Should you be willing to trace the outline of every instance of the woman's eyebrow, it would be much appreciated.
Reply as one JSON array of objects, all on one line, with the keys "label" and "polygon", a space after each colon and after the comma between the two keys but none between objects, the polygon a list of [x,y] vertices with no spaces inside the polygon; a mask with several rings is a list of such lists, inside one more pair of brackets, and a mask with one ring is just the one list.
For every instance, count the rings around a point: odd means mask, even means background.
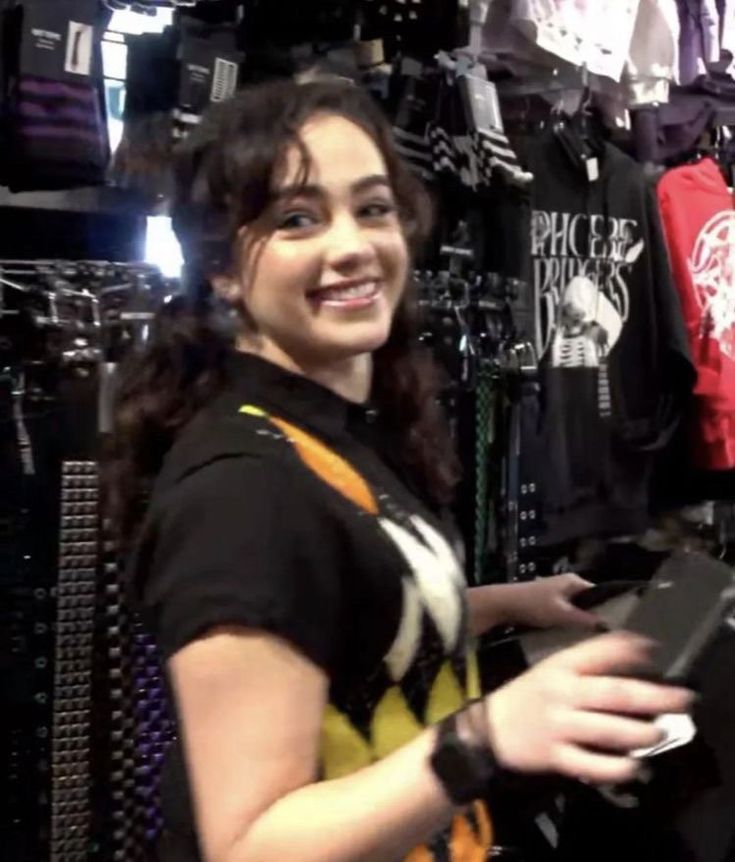
[{"label": "woman's eyebrow", "polygon": [[353,193],[359,193],[370,189],[376,186],[382,186],[391,189],[391,183],[388,177],[382,174],[375,174],[366,176],[352,184],[351,189]]},{"label": "woman's eyebrow", "polygon": [[[296,197],[315,198],[327,196],[326,190],[318,184],[292,184],[280,187],[273,192],[271,199],[275,201]],[[361,193],[377,186],[384,187],[390,189],[391,185],[389,178],[381,173],[363,177],[351,184],[350,189],[353,194]]]},{"label": "woman's eyebrow", "polygon": [[281,200],[296,197],[305,197],[310,198],[323,197],[325,193],[321,186],[314,184],[294,184],[283,186],[273,191],[271,195],[271,200],[275,202]]}]

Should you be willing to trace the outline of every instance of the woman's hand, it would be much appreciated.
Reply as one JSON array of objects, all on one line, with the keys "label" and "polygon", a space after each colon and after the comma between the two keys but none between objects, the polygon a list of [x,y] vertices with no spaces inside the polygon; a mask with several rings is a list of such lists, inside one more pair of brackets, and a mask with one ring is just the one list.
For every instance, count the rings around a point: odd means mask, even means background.
[{"label": "woman's hand", "polygon": [[523,625],[538,628],[581,626],[587,628],[593,628],[600,623],[595,615],[575,607],[571,601],[574,595],[590,587],[591,583],[574,574],[564,574],[520,583],[490,585],[468,589],[468,596],[471,630],[474,635],[479,635],[498,625]]},{"label": "woman's hand", "polygon": [[619,675],[639,671],[649,663],[650,643],[629,633],[618,632],[594,638],[555,654],[487,697],[485,702],[492,746],[499,764],[515,771],[534,773],[554,772],[594,783],[620,783],[634,779],[640,764],[629,755],[631,751],[660,743],[664,733],[650,722],[659,714],[688,712],[693,702],[693,694],[685,689],[657,684]]},{"label": "woman's hand", "polygon": [[594,585],[575,574],[568,574],[540,578],[534,581],[509,585],[506,610],[510,622],[540,628],[579,626],[593,628],[599,624],[599,619],[593,614],[575,607],[570,600],[577,594]]}]

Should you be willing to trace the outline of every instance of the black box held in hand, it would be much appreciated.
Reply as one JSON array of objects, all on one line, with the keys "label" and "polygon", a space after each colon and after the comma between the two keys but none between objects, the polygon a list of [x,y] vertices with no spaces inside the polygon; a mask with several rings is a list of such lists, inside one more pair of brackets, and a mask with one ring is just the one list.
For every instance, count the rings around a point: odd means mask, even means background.
[{"label": "black box held in hand", "polygon": [[676,552],[658,570],[641,599],[620,628],[640,634],[657,642],[658,646],[654,652],[652,676],[669,681],[686,682],[696,662],[735,606],[735,575],[731,567],[704,554],[691,552]]}]

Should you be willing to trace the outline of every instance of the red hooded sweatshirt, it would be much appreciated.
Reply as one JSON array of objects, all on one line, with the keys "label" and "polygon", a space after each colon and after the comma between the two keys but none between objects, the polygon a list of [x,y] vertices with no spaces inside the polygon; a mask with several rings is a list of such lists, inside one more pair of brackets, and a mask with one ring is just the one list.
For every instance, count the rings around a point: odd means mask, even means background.
[{"label": "red hooded sweatshirt", "polygon": [[681,298],[693,360],[697,368],[696,462],[705,469],[723,470],[735,467],[735,214],[732,197],[716,163],[708,158],[696,164],[682,166],[668,171],[658,184],[658,196],[675,282]]}]

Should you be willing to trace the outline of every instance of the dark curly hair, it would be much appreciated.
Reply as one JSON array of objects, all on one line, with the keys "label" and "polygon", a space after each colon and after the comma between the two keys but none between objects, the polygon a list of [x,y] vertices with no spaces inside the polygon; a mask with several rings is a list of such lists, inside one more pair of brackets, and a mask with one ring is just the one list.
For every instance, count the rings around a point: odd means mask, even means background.
[{"label": "dark curly hair", "polygon": [[[174,166],[173,226],[182,244],[186,265],[185,292],[163,306],[153,324],[150,341],[143,351],[130,357],[122,373],[115,406],[115,424],[107,467],[107,509],[122,543],[132,540],[156,476],[170,447],[183,427],[224,386],[228,354],[234,349],[233,333],[218,325],[210,277],[231,272],[240,228],[257,220],[270,203],[273,178],[290,144],[301,148],[303,177],[308,173],[308,154],[299,139],[299,130],[316,114],[337,114],[357,124],[374,140],[384,158],[409,248],[414,255],[429,231],[431,206],[428,195],[397,154],[388,122],[379,106],[359,86],[337,81],[296,82],[284,80],[249,87],[230,100],[212,108],[177,153]],[[396,311],[387,343],[375,352],[372,400],[400,443],[398,454],[420,492],[436,506],[449,503],[457,478],[456,459],[439,402],[440,375],[429,353],[419,344],[415,296],[410,283]]]}]

